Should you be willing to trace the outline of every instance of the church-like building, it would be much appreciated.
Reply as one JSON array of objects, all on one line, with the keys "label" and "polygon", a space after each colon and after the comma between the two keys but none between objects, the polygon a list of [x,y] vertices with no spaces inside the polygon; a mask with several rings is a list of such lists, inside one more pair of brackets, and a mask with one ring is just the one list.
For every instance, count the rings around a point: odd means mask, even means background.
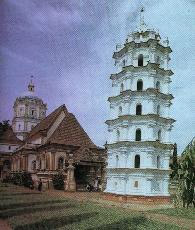
[{"label": "church-like building", "polygon": [[128,36],[123,46],[117,46],[113,56],[115,63],[117,73],[111,75],[112,85],[112,96],[108,98],[110,105],[110,119],[106,121],[109,135],[107,144],[108,154],[106,179],[107,183],[105,192],[107,196],[111,198],[114,193],[116,199],[121,199],[140,199],[147,200],[158,199],[164,201],[169,200],[169,193],[168,189],[170,169],[169,168],[169,160],[173,150],[173,146],[170,142],[169,138],[172,127],[175,120],[169,117],[169,112],[173,97],[169,90],[171,79],[173,73],[169,68],[170,54],[172,51],[169,45],[168,39],[162,41],[159,33],[153,29],[149,29],[145,23],[144,19],[143,10],[141,10],[140,23],[137,29]]},{"label": "church-like building", "polygon": [[[41,178],[45,189],[53,188],[52,181],[53,175],[54,175],[60,172],[65,176],[65,190],[70,191],[74,191],[80,189],[84,189],[87,183],[93,184],[95,180],[103,178],[105,166],[105,149],[99,147],[95,145],[81,126],[75,116],[67,110],[65,105],[60,106],[47,116],[46,115],[47,106],[42,100],[35,95],[35,87],[31,79],[31,81],[28,86],[28,92],[17,98],[14,104],[14,118],[12,124],[13,129],[10,127],[0,140],[0,148],[1,146],[1,140],[7,143],[7,148],[14,141],[14,147],[9,152],[7,159],[9,162],[9,173],[13,174],[23,172],[29,172],[36,185]],[[4,148],[2,154],[6,151]],[[9,130],[9,138],[7,133]]]}]

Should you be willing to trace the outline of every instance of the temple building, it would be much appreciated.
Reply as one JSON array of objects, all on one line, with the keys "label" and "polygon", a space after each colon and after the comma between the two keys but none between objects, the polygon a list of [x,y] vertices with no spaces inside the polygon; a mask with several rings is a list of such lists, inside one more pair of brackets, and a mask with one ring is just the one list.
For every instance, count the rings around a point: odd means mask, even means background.
[{"label": "temple building", "polygon": [[35,95],[35,86],[33,82],[31,76],[31,80],[28,86],[28,91],[22,94],[21,96],[17,97],[14,103],[13,110],[14,108],[14,117],[12,121],[12,126],[13,130],[16,135],[20,140],[24,140],[33,127],[37,125],[40,121],[46,117],[46,115],[47,105],[40,98]]},{"label": "temple building", "polygon": [[52,176],[59,172],[63,173],[65,177],[65,190],[72,191],[83,189],[87,183],[93,183],[96,178],[102,178],[105,166],[105,150],[95,145],[81,126],[73,114],[69,113],[65,105],[62,105],[50,114],[38,124],[30,131],[23,144],[17,150],[13,152],[12,159],[11,169],[13,173],[27,171],[25,172],[30,172],[35,183],[41,179],[45,188],[52,188]]},{"label": "temple building", "polygon": [[110,105],[110,119],[106,121],[108,128],[108,134],[107,147],[108,151],[107,170],[106,176],[107,182],[105,195],[112,197],[112,194],[122,195],[120,199],[137,199],[138,197],[146,200],[157,199],[164,201],[169,201],[169,193],[168,189],[170,169],[169,168],[169,160],[173,150],[173,146],[169,140],[170,132],[175,120],[169,117],[169,112],[173,97],[169,91],[169,87],[173,73],[169,68],[170,53],[172,52],[168,40],[162,41],[160,34],[153,29],[149,29],[144,20],[144,11],[142,8],[138,28],[128,36],[123,46],[116,46],[117,50],[114,52],[113,57],[115,61],[116,73],[111,75],[112,85],[112,96],[108,98]]}]

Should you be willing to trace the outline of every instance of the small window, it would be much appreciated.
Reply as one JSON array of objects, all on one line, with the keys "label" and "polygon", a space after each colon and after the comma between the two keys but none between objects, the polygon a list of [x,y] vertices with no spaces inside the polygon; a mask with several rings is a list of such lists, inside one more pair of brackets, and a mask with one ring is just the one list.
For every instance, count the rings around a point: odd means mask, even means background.
[{"label": "small window", "polygon": [[10,147],[9,145],[8,150],[11,150],[11,146]]},{"label": "small window", "polygon": [[141,130],[139,129],[136,130],[136,135],[135,140],[137,141],[141,141]]},{"label": "small window", "polygon": [[136,115],[141,115],[142,113],[142,106],[143,105],[139,104],[136,106]]},{"label": "small window", "polygon": [[158,141],[161,141],[161,130],[159,130],[158,133]]},{"label": "small window", "polygon": [[160,82],[158,80],[156,83],[156,89],[160,91]]},{"label": "small window", "polygon": [[143,89],[143,81],[142,80],[138,80],[137,83],[137,91],[142,91]]},{"label": "small window", "polygon": [[159,64],[160,64],[160,57],[158,55],[156,58],[156,63]]},{"label": "small window", "polygon": [[136,168],[140,168],[140,155],[136,155],[135,158],[134,167]]},{"label": "small window", "polygon": [[138,181],[135,181],[134,183],[134,187],[137,188],[138,188]]},{"label": "small window", "polygon": [[160,156],[157,156],[157,168],[160,168]]},{"label": "small window", "polygon": [[138,59],[138,66],[143,66],[143,54],[139,54]]},{"label": "small window", "polygon": [[31,115],[34,116],[35,114],[35,110],[31,110]]},{"label": "small window", "polygon": [[121,83],[120,88],[120,92],[123,92],[124,90],[124,85],[125,84]]},{"label": "small window", "polygon": [[123,61],[123,66],[127,65],[126,64],[125,58]]},{"label": "small window", "polygon": [[18,128],[18,130],[21,130],[21,125],[19,123]]},{"label": "small window", "polygon": [[117,141],[121,140],[120,139],[120,133],[118,129],[117,131]]},{"label": "small window", "polygon": [[63,169],[64,159],[65,158],[61,157],[58,159],[58,169]]},{"label": "small window", "polygon": [[116,168],[118,168],[119,158],[118,154],[117,156],[116,154]]},{"label": "small window", "polygon": [[157,115],[160,115],[160,105],[158,105],[157,108]]},{"label": "small window", "polygon": [[122,115],[122,107],[120,105],[119,110],[119,115]]}]

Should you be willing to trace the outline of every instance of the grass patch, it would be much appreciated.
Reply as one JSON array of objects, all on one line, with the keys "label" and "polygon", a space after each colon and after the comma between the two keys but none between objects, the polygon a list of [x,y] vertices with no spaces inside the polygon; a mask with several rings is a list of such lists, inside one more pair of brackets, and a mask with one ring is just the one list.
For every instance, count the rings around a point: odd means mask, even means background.
[{"label": "grass patch", "polygon": [[36,192],[31,192],[33,193],[27,192],[22,192],[24,193],[17,192],[19,193],[13,193],[5,194],[1,194],[2,197],[16,196],[21,196],[26,195],[24,196],[29,195],[42,195],[42,193]]},{"label": "grass patch", "polygon": [[103,225],[99,227],[87,229],[88,230],[129,230],[146,230],[144,229],[153,230],[162,230],[166,229],[177,230],[181,229],[178,227],[173,225],[160,223],[153,221],[147,219],[147,218],[143,216],[140,216],[136,217],[123,219],[117,222],[113,222],[112,224]]},{"label": "grass patch", "polygon": [[195,218],[195,209],[191,207],[187,209],[185,208],[174,208],[164,209],[160,209],[149,211],[152,213],[165,214],[163,215],[174,216],[180,218],[185,218],[194,220]]},{"label": "grass patch", "polygon": [[[181,229],[176,226],[149,220],[144,215],[137,212],[123,209],[116,207],[105,207],[92,203],[90,200],[81,202],[61,197],[56,192],[56,196],[44,193],[37,193],[33,191],[21,189],[21,187],[10,185],[1,189],[0,196],[4,199],[0,204],[0,218],[7,219],[14,230],[51,230],[58,228],[58,230],[66,229],[73,230],[107,230],[122,229],[146,230],[144,229],[153,230],[162,230],[169,229],[176,230]],[[5,199],[7,198],[11,198],[11,200]]]},{"label": "grass patch", "polygon": [[41,221],[29,224],[24,225],[20,225],[14,228],[14,230],[39,230],[37,229],[44,230],[51,230],[62,227],[63,226],[74,223],[75,222],[80,222],[85,219],[87,219],[91,217],[96,215],[97,213],[93,212],[95,213],[85,213],[77,215],[64,216],[56,218],[45,219]]},{"label": "grass patch", "polygon": [[23,203],[19,203],[7,204],[1,204],[0,206],[0,210],[4,210],[9,209],[19,208],[32,207],[38,205],[53,204],[57,203],[61,204],[59,203],[64,203],[68,201],[66,200],[49,200],[44,201],[30,202]]},{"label": "grass patch", "polygon": [[68,204],[64,205],[60,205],[48,206],[38,207],[34,207],[18,209],[3,211],[0,214],[0,218],[5,219],[15,216],[19,216],[23,215],[32,214],[36,212],[45,211],[43,212],[52,211],[66,209],[75,207],[77,205],[71,204]]}]

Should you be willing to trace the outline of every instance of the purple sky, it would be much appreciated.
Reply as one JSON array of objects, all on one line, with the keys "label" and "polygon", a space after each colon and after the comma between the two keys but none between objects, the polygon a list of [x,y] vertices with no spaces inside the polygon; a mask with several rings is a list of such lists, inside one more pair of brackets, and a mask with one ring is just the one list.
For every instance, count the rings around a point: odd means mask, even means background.
[{"label": "purple sky", "polygon": [[108,77],[113,71],[113,65],[112,54],[117,43],[123,43],[128,33],[134,28],[137,23],[141,6],[140,1],[146,8],[146,22],[154,28],[158,28],[163,37],[168,36],[173,50],[171,66],[175,74],[173,78],[171,91],[175,97],[171,113],[172,117],[177,120],[172,133],[172,140],[178,143],[180,152],[195,134],[195,89],[195,60],[194,56],[195,48],[194,22],[195,18],[195,0],[189,0],[119,0],[98,0],[94,1],[84,0],[1,0],[0,5],[0,120],[7,119],[12,119],[12,108],[15,98],[25,91],[31,75],[33,75],[36,86],[36,94],[42,98],[48,105],[48,114],[61,104],[66,104],[69,111],[74,113],[81,124],[96,144],[101,145],[105,144],[107,128],[104,122],[109,116],[107,99],[111,91],[111,82]]}]

